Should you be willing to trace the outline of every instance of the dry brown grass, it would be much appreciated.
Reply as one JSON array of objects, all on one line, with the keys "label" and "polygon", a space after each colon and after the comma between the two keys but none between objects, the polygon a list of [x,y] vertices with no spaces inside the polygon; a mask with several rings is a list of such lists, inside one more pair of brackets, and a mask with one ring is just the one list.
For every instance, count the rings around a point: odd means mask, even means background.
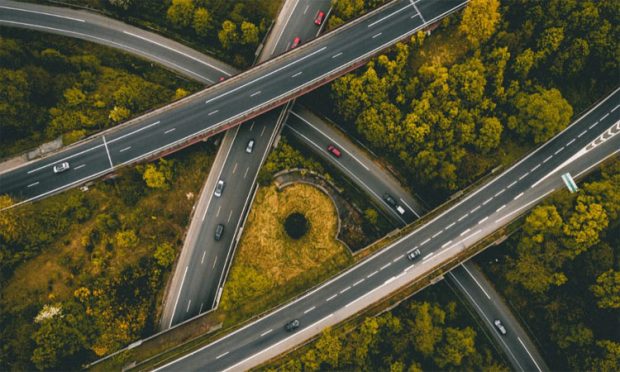
[{"label": "dry brown grass", "polygon": [[[253,313],[263,306],[258,303],[266,303],[265,298],[274,298],[274,292],[281,294],[291,294],[293,289],[313,286],[315,280],[328,272],[335,272],[351,263],[352,259],[346,247],[335,239],[338,225],[336,210],[330,198],[315,187],[303,184],[297,184],[279,191],[273,186],[260,189],[238,248],[224,292],[220,306],[224,311],[236,308],[242,305]],[[299,212],[305,215],[310,225],[308,232],[298,240],[291,239],[284,229],[284,220],[293,212]]]}]

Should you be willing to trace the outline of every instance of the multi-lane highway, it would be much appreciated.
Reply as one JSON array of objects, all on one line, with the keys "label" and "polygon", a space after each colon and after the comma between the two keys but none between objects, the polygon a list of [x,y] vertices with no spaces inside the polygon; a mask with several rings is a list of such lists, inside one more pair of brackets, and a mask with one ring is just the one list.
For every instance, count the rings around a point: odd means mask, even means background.
[{"label": "multi-lane highway", "polygon": [[[284,120],[289,105],[285,105],[285,110],[275,110],[260,116],[241,126],[227,131],[210,172],[191,222],[186,239],[167,292],[160,324],[161,329],[165,329],[198,315],[215,307],[220,297],[227,271],[232,259],[235,246],[240,234],[239,227],[245,213],[248,209],[258,173]],[[329,0],[288,0],[283,7],[289,11],[282,14],[268,38],[260,57],[260,61],[288,50],[292,39],[299,36],[303,40],[312,40],[318,33],[321,27],[314,23],[314,18],[319,10],[327,11],[330,5]],[[218,224],[224,225],[224,234],[218,242],[214,238],[214,232]],[[214,188],[221,179],[224,183],[224,190],[219,198],[214,196]],[[250,140],[254,143],[251,153],[246,152]]]},{"label": "multi-lane highway", "polygon": [[[620,89],[617,89],[561,133],[491,181],[487,183],[439,215],[384,249],[299,298],[226,336],[162,367],[163,370],[232,370],[249,368],[301,342],[385,296],[392,291],[426,275],[431,268],[440,265],[534,206],[553,191],[563,187],[560,174],[567,171],[577,177],[620,149]],[[299,319],[301,326],[294,333],[286,332],[283,327],[290,319]],[[412,262],[404,255],[416,247],[423,252],[418,262]]]},{"label": "multi-lane highway", "polygon": [[[437,2],[429,0],[410,1],[400,0],[389,4],[320,38],[165,108],[160,109],[81,142],[49,157],[29,163],[0,175],[0,194],[8,194],[22,201],[34,200],[111,172],[118,167],[174,150],[201,138],[233,126],[260,114],[337,77],[360,64],[371,56],[429,24],[440,19],[464,6],[467,0],[450,0]],[[11,7],[0,7],[0,18],[6,24],[20,18]],[[56,175],[50,170],[56,163],[67,161],[73,166],[69,171]]]}]

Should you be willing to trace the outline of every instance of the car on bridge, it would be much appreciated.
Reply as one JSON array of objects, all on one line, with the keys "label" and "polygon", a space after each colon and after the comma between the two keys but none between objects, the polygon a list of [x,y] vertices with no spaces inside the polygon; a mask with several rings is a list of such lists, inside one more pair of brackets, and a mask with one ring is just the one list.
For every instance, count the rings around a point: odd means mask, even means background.
[{"label": "car on bridge", "polygon": [[71,168],[68,162],[63,162],[59,164],[58,164],[53,167],[53,172],[56,173],[61,173]]},{"label": "car on bridge", "polygon": [[294,319],[286,324],[285,327],[286,331],[290,332],[296,329],[300,326],[300,323],[298,319]]},{"label": "car on bridge", "polygon": [[221,197],[225,184],[223,180],[220,179],[217,184],[214,191],[214,195],[219,198],[220,197]]}]

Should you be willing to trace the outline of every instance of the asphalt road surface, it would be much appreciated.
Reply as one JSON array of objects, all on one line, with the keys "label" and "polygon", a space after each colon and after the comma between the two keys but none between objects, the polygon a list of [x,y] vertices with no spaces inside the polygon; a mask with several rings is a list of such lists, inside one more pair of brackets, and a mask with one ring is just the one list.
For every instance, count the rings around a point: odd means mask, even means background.
[{"label": "asphalt road surface", "polygon": [[[83,183],[111,172],[116,168],[177,149],[203,137],[231,127],[279,105],[346,72],[374,54],[422,28],[427,24],[440,19],[464,6],[466,0],[433,1],[423,0],[416,2],[402,0],[391,3],[324,36],[196,94],[69,147],[51,156],[29,163],[0,175],[0,194],[8,194],[23,202],[40,198]],[[0,18],[5,25],[21,17],[15,15],[13,9],[3,5],[0,9]],[[56,164],[67,160],[71,166],[71,170],[55,175],[50,169]]]},{"label": "asphalt road surface", "polygon": [[[335,324],[395,290],[428,273],[431,268],[439,265],[528,210],[552,192],[564,187],[559,175],[567,171],[577,177],[591,169],[604,159],[617,153],[620,148],[620,131],[619,90],[617,89],[561,133],[494,179],[470,194],[447,210],[389,246],[302,296],[236,331],[214,342],[163,366],[161,370],[230,370],[247,369],[300,343],[318,333],[326,327]],[[422,257],[414,263],[406,258],[406,253],[415,248],[422,250]],[[294,332],[286,332],[283,327],[291,319],[299,319],[301,326]]]},{"label": "asphalt road surface", "polygon": [[[161,320],[160,327],[165,329],[192,318],[216,307],[219,302],[225,279],[240,233],[239,228],[250,201],[258,173],[284,120],[285,110],[278,109],[260,116],[241,126],[227,132],[200,197],[207,202],[200,200],[193,216],[184,246],[167,293]],[[261,59],[270,58],[271,54],[277,54],[288,50],[294,37],[310,40],[318,34],[319,26],[314,24],[314,17],[321,8],[326,12],[330,4],[329,0],[296,0],[285,3],[286,13],[279,19],[266,42]],[[219,180],[224,181],[225,187],[221,197],[213,197],[215,186]],[[223,237],[218,241],[213,240],[217,224],[223,224],[225,228]],[[251,153],[247,152],[248,143],[252,140],[255,142]]]}]

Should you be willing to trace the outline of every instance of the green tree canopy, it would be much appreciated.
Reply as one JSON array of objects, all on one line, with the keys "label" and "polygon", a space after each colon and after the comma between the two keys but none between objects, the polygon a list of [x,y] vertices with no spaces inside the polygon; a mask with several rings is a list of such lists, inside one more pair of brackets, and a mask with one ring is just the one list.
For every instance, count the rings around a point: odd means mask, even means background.
[{"label": "green tree canopy", "polygon": [[467,39],[473,47],[477,47],[491,37],[495,31],[497,23],[500,19],[499,6],[499,0],[471,0],[463,12],[462,20],[459,26],[459,30],[464,33]]},{"label": "green tree canopy", "polygon": [[598,299],[597,306],[604,309],[620,309],[620,272],[610,269],[597,277],[595,285],[591,286],[591,290]]},{"label": "green tree canopy", "polygon": [[193,20],[194,5],[193,0],[172,0],[171,4],[167,11],[167,20],[177,27],[187,27],[191,25]]}]

